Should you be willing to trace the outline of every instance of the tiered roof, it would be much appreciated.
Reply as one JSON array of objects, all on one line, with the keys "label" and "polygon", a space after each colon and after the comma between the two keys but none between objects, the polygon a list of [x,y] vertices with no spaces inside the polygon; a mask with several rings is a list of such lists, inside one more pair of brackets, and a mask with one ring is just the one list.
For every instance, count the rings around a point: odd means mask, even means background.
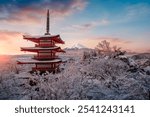
[{"label": "tiered roof", "polygon": [[56,42],[57,43],[64,44],[65,43],[60,37],[60,35],[39,35],[35,36],[27,35],[23,35],[23,39],[29,40],[35,42],[35,43],[39,43],[40,40],[52,40]]},{"label": "tiered roof", "polygon": [[[51,35],[49,32],[49,11],[48,9],[47,16],[47,24],[46,31],[45,35],[39,35],[35,36],[27,35],[23,35],[23,39],[27,40],[37,43],[39,43],[34,46],[36,47],[21,47],[21,51],[37,52],[40,53],[47,53],[45,54],[49,53],[49,55],[42,55],[45,56],[49,57],[49,56],[53,58],[53,55],[51,55],[51,53],[55,53],[54,54],[55,55],[56,52],[66,52],[59,47],[55,46],[55,42],[57,44],[62,44],[66,43],[60,38],[60,35]],[[45,60],[48,59],[43,57],[43,60],[39,60],[42,58],[38,59],[35,59],[36,57],[34,58],[33,59],[21,60],[18,61],[19,64],[46,64],[57,63],[61,63],[62,61],[61,59],[57,57],[56,59],[55,56],[54,56],[54,59]],[[39,44],[42,43],[43,42],[48,44],[46,45],[45,43],[44,47]],[[52,42],[52,46],[47,46],[51,44]],[[39,56],[38,54],[37,58],[39,58]]]},{"label": "tiered roof", "polygon": [[58,52],[66,52],[59,47],[56,46],[54,47],[43,48],[39,47],[21,47],[21,51],[26,51],[33,52],[46,51],[44,52],[48,51],[47,52],[51,51]]},{"label": "tiered roof", "polygon": [[18,64],[37,64],[35,63],[41,64],[45,64],[54,63],[58,63],[62,62],[62,60],[58,58],[58,59],[51,60],[41,61],[33,59],[24,59],[20,61],[18,61]]}]

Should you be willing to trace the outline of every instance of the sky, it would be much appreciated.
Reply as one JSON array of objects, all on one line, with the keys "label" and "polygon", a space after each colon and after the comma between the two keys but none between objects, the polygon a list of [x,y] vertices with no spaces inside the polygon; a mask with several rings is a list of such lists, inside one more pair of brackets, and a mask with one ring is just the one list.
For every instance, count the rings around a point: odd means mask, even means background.
[{"label": "sky", "polygon": [[35,35],[43,35],[46,31],[45,27],[46,23],[46,13],[48,8],[50,11],[50,33],[53,35],[60,34],[61,38],[65,41],[65,45],[58,45],[63,48],[72,46],[78,43],[90,48],[95,48],[98,43],[104,40],[106,40],[110,42],[112,46],[116,45],[121,48],[128,51],[137,52],[150,52],[150,0],[0,0],[0,54],[12,54],[10,55],[19,54],[23,54],[25,53],[20,51],[20,47],[27,47],[34,46],[34,43],[24,40],[23,39],[22,35],[26,34]]}]

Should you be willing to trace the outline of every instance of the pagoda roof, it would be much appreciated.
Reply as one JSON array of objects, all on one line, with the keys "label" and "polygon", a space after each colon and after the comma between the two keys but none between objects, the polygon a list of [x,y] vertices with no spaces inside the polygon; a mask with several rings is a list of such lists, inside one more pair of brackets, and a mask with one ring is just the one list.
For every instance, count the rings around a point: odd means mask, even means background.
[{"label": "pagoda roof", "polygon": [[54,47],[43,48],[41,47],[21,47],[21,50],[53,50],[61,48],[56,46]]},{"label": "pagoda roof", "polygon": [[56,46],[54,47],[43,48],[39,47],[21,47],[21,51],[37,52],[40,51],[47,52],[48,50],[48,52],[52,50],[52,51],[61,52],[66,52],[59,47]]},{"label": "pagoda roof", "polygon": [[27,39],[32,38],[37,39],[51,37],[49,38],[53,37],[56,37],[60,35],[37,35],[33,36],[29,35],[23,35],[24,38],[29,38]]},{"label": "pagoda roof", "polygon": [[33,59],[24,59],[16,61],[19,63],[17,64],[44,64],[55,63],[59,63],[63,61],[60,59],[49,60],[41,61]]},{"label": "pagoda roof", "polygon": [[23,35],[23,39],[29,40],[37,43],[40,41],[38,40],[52,40],[56,42],[57,43],[65,44],[64,43],[64,42],[60,37],[60,35],[38,35],[34,36],[28,35]]}]

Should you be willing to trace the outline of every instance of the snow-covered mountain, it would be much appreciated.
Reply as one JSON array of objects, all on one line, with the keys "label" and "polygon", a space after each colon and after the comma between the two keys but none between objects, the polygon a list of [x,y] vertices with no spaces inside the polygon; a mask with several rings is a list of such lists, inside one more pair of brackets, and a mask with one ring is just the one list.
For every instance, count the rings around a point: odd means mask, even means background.
[{"label": "snow-covered mountain", "polygon": [[78,43],[78,44],[73,45],[71,48],[79,48],[77,49],[88,48],[84,46]]},{"label": "snow-covered mountain", "polygon": [[71,47],[65,49],[83,49],[88,48],[83,45],[78,43],[79,44],[75,44]]}]

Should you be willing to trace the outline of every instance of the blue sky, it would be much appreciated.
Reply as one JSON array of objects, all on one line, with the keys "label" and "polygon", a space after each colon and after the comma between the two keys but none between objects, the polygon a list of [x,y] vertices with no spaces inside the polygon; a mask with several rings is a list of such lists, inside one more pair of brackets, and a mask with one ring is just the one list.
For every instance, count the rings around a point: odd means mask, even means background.
[{"label": "blue sky", "polygon": [[[103,40],[109,41],[112,45],[116,45],[121,47],[124,49],[131,51],[147,52],[150,51],[150,45],[149,47],[150,39],[150,0],[0,0],[0,42],[0,54],[4,54],[4,52],[8,54],[16,54],[20,53],[19,49],[20,45],[25,46],[33,46],[34,44],[29,42],[25,42],[22,38],[22,35],[25,33],[33,35],[45,34],[45,30],[46,10],[50,8],[51,14],[51,34],[60,34],[62,38],[66,43],[65,45],[62,45],[62,47],[66,47],[71,46],[77,43],[80,43],[88,47],[93,48],[97,45],[97,43]],[[11,50],[7,47],[9,42],[11,45]]]}]

